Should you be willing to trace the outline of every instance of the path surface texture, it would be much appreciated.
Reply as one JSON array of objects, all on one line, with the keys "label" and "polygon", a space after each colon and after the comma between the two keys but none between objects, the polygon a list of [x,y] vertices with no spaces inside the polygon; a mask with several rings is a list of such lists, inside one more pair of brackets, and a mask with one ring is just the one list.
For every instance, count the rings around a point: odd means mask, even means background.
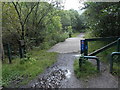
[{"label": "path surface texture", "polygon": [[[36,79],[31,81],[28,85],[27,85],[23,87],[36,88],[118,88],[118,78],[113,76],[109,73],[108,68],[105,64],[101,63],[101,70],[100,74],[97,75],[93,77],[85,79],[81,79],[76,78],[75,74],[74,73],[73,67],[74,61],[77,55],[79,55],[80,47],[80,40],[83,39],[84,34],[81,34],[74,38],[69,38],[67,39],[63,42],[61,42],[52,47],[48,52],[59,52],[57,62],[53,65],[51,67],[47,68],[45,72],[37,77]],[[92,63],[95,64],[94,60],[88,60]]]},{"label": "path surface texture", "polygon": [[80,50],[80,40],[83,39],[84,34],[79,34],[81,35],[77,35],[79,36],[74,38],[69,38],[67,39],[63,42],[61,42],[52,47],[50,50],[47,51],[52,52],[64,53],[68,53],[79,52]]}]

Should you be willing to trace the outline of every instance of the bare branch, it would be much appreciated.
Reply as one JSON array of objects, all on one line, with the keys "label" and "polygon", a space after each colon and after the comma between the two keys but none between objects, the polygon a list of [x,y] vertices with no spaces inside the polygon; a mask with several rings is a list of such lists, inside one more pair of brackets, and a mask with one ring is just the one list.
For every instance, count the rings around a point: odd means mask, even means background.
[{"label": "bare branch", "polygon": [[23,27],[23,25],[20,13],[19,12],[17,7],[18,3],[16,1],[16,5],[14,2],[12,2],[17,13],[20,21],[20,23]]},{"label": "bare branch", "polygon": [[23,26],[26,22],[33,9],[34,9],[37,4],[40,4],[38,3],[34,5],[30,10],[30,11],[27,15],[23,24]]}]

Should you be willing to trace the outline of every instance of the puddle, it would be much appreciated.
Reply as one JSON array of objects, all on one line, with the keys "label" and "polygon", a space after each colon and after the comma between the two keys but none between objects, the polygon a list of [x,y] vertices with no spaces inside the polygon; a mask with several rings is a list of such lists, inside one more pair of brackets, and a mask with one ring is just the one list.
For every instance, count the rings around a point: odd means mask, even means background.
[{"label": "puddle", "polygon": [[65,74],[66,78],[70,78],[71,77],[71,73],[70,70],[66,70],[67,72]]},{"label": "puddle", "polygon": [[82,55],[81,54],[77,54],[72,56],[76,57],[74,58],[80,59],[78,58]]}]

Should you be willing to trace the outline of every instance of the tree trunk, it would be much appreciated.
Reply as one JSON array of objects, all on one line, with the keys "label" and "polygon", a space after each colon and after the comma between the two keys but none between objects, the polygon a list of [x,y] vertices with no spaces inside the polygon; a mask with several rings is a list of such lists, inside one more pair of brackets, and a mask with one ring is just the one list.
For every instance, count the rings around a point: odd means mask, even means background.
[{"label": "tree trunk", "polygon": [[24,40],[24,34],[25,36],[24,32],[25,33],[24,29],[24,25],[21,25],[22,29],[22,35],[21,39]]},{"label": "tree trunk", "polygon": [[2,45],[0,41],[0,60],[2,60]]},{"label": "tree trunk", "polygon": [[4,59],[4,49],[3,44],[2,42],[1,49],[2,53],[2,57],[1,58],[3,62]]},{"label": "tree trunk", "polygon": [[4,50],[2,41],[2,37],[0,37],[0,60],[2,60],[3,62],[4,58]]}]

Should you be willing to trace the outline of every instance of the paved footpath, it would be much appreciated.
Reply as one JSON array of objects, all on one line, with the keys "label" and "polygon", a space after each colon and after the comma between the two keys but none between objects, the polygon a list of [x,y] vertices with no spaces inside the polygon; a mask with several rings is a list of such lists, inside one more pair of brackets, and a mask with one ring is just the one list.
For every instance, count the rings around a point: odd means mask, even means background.
[{"label": "paved footpath", "polygon": [[82,33],[76,37],[72,38],[69,38],[67,39],[63,42],[61,42],[52,47],[50,50],[47,51],[52,52],[64,53],[68,53],[79,52],[80,50],[80,40],[83,39],[84,34]]}]

